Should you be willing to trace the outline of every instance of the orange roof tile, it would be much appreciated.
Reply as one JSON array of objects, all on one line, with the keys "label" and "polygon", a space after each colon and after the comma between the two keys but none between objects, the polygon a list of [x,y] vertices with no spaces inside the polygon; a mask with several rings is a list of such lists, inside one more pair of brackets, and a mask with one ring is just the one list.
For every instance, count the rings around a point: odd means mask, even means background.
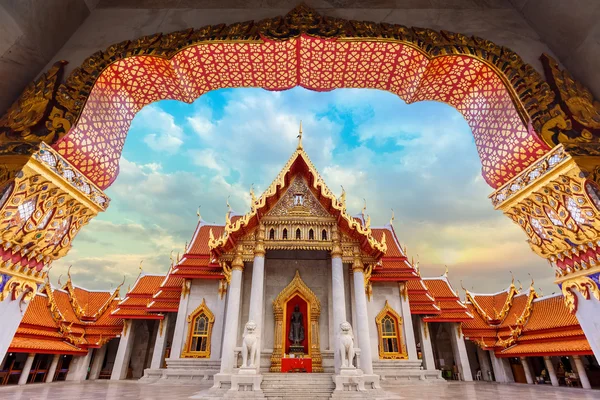
[{"label": "orange roof tile", "polygon": [[87,317],[92,317],[99,311],[101,307],[105,305],[107,301],[111,298],[112,293],[108,291],[89,291],[85,289],[77,287],[74,287],[74,293],[76,297],[77,302]]},{"label": "orange roof tile", "polygon": [[225,227],[220,225],[209,225],[200,220],[191,242],[187,250],[186,254],[206,255],[210,255],[210,249],[208,244],[209,240],[209,233],[212,228],[214,238],[220,237],[223,233]]},{"label": "orange roof tile", "polygon": [[51,314],[49,308],[48,298],[46,295],[38,294],[31,300],[23,319],[22,318],[21,324],[27,324],[58,329],[58,327]]},{"label": "orange roof tile", "polygon": [[429,290],[436,300],[439,298],[458,298],[457,294],[453,291],[451,287],[445,278],[441,277],[439,278],[423,278],[425,284]]},{"label": "orange roof tile", "polygon": [[395,233],[387,227],[382,228],[372,228],[372,233],[373,237],[380,243],[384,234],[386,237],[386,241],[387,249],[385,257],[405,257],[400,248],[399,247],[399,242],[396,237]]},{"label": "orange roof tile", "polygon": [[590,346],[585,337],[580,339],[558,340],[544,342],[526,343],[519,343],[502,351],[496,353],[497,356],[502,357],[527,356],[556,355],[571,355],[593,354]]},{"label": "orange roof tile", "polygon": [[529,320],[524,327],[524,332],[535,330],[539,330],[565,327],[580,326],[575,315],[571,314],[565,305],[563,295],[555,296],[546,297],[534,300],[533,305],[533,311]]},{"label": "orange roof tile", "polygon": [[467,312],[447,312],[443,311],[438,315],[429,317],[425,317],[424,320],[428,322],[458,322],[472,319],[474,317]]},{"label": "orange roof tile", "polygon": [[141,275],[138,279],[131,290],[126,296],[137,295],[153,295],[157,290],[159,288],[165,277],[165,275]]},{"label": "orange roof tile", "polygon": [[38,353],[54,354],[77,353],[85,354],[88,350],[83,350],[63,341],[37,338],[32,338],[14,337],[11,343],[8,351],[15,352],[30,352],[34,350]]}]

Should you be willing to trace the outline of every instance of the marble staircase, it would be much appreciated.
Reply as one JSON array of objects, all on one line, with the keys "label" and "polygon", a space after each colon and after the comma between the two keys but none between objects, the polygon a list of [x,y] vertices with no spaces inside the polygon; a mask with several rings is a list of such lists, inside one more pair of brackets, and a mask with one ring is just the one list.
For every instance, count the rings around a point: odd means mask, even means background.
[{"label": "marble staircase", "polygon": [[397,360],[375,360],[373,364],[374,373],[380,376],[380,384],[384,387],[392,385],[397,385],[421,383],[447,383],[441,376],[441,371],[437,370],[426,370],[421,368],[421,361]]},{"label": "marble staircase", "polygon": [[269,400],[303,400],[307,399],[322,400],[329,400],[335,387],[332,378],[332,374],[324,373],[309,373],[305,374],[299,373],[264,373],[261,388],[265,397]]}]

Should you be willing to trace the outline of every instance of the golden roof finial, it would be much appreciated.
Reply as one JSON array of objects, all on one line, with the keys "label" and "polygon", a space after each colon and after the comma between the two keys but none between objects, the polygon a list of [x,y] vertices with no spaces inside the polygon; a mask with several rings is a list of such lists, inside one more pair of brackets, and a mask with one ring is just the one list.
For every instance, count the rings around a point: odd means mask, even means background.
[{"label": "golden roof finial", "polygon": [[416,264],[413,264],[413,266],[416,271],[419,275],[420,276],[419,260],[419,256],[417,253],[417,260]]},{"label": "golden roof finial", "polygon": [[58,285],[59,287],[63,284],[61,284],[61,280],[62,274],[60,274],[58,278]]},{"label": "golden roof finial", "polygon": [[509,271],[511,275],[511,287],[514,286],[514,280],[515,282],[514,273],[513,275],[512,271]]},{"label": "golden roof finial", "polygon": [[232,209],[230,205],[229,200],[230,196],[227,197],[226,205],[228,209],[228,210],[226,213],[226,226],[230,225],[231,221],[230,216],[231,218]]},{"label": "golden roof finial", "polygon": [[201,206],[198,206],[197,213],[198,221],[201,221],[202,219],[200,212],[200,210]]},{"label": "golden roof finial", "polygon": [[171,266],[175,265],[174,264],[174,260],[173,256],[174,250],[171,250],[169,258],[171,262]]},{"label": "golden roof finial", "polygon": [[139,267],[138,267],[140,272],[139,273],[138,278],[142,275],[143,271],[142,267],[143,259],[140,262]]},{"label": "golden roof finial", "polygon": [[297,150],[299,150],[303,149],[302,140],[303,131],[302,128],[302,121],[300,121],[299,132],[298,137],[297,135],[298,141]]},{"label": "golden roof finial", "polygon": [[71,264],[68,268],[67,274],[68,276],[68,282],[71,282],[72,280],[71,276],[70,271],[72,267],[72,266]]},{"label": "golden roof finial", "polygon": [[367,207],[367,202],[365,198],[363,198],[364,202],[364,203],[361,213],[363,221],[365,220],[366,209]]},{"label": "golden roof finial", "polygon": [[344,188],[342,184],[341,186],[340,184],[342,191],[339,201],[341,205],[343,210],[347,209],[346,208],[346,193]]},{"label": "golden roof finial", "polygon": [[469,293],[468,291],[464,286],[462,280],[460,280],[460,284],[462,289],[463,289],[464,292],[468,294]]},{"label": "golden roof finial", "polygon": [[392,212],[390,221],[389,222],[390,225],[393,225],[393,221],[395,220],[395,214],[393,209],[391,209]]},{"label": "golden roof finial", "polygon": [[448,277],[449,269],[447,265],[445,265],[445,268],[444,277],[448,278],[446,277]]},{"label": "golden roof finial", "polygon": [[120,293],[120,289],[125,282],[126,278],[126,277],[124,274],[123,280],[117,287],[115,290],[115,298],[117,295],[118,297]]},{"label": "golden roof finial", "polygon": [[253,209],[255,205],[256,201],[256,197],[254,191],[254,187],[253,189],[254,184],[252,183],[250,190],[251,204],[251,209]]},{"label": "golden roof finial", "polygon": [[212,228],[212,226],[209,230],[209,239],[210,241],[214,241],[215,240],[214,235]]}]

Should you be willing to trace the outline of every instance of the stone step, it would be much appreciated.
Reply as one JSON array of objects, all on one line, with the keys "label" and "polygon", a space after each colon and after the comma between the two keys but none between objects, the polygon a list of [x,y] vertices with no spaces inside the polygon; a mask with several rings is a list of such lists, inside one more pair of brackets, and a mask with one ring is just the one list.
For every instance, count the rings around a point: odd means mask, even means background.
[{"label": "stone step", "polygon": [[261,388],[267,400],[303,400],[307,399],[322,400],[329,400],[335,388],[335,385],[332,379],[332,374],[284,374],[273,373],[271,374],[264,374]]}]

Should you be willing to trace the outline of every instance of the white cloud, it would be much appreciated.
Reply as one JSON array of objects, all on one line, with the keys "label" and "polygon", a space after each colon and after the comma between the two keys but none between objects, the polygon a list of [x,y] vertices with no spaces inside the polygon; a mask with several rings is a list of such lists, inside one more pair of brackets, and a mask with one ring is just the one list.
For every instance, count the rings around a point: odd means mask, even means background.
[{"label": "white cloud", "polygon": [[175,121],[174,117],[166,112],[156,105],[150,105],[145,107],[137,114],[132,123],[132,129],[138,129],[145,132],[144,141],[152,150],[159,152],[175,153],[181,147],[184,142],[185,136],[183,130]]}]

